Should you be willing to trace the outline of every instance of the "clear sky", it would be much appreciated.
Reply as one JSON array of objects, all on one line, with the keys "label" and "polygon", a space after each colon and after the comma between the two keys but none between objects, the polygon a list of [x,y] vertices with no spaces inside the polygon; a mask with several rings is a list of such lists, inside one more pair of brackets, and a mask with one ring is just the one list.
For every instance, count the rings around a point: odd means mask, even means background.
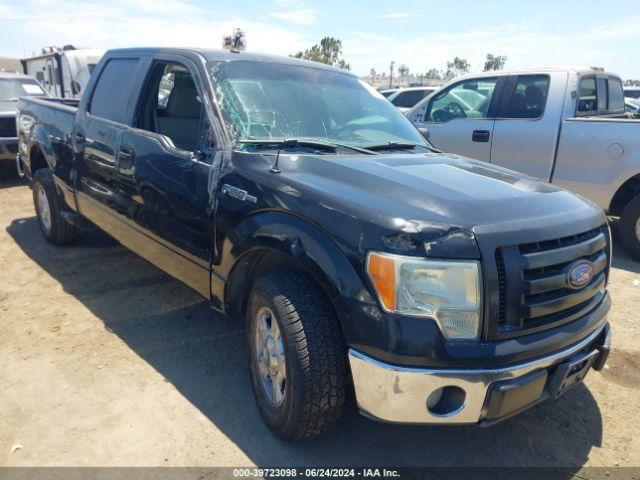
[{"label": "clear sky", "polygon": [[544,0],[522,1],[492,0],[380,0],[358,1],[336,0],[315,1],[309,0],[219,1],[183,0],[0,0],[0,55],[19,57],[37,52],[44,46],[70,44],[100,48],[132,46],[186,46],[220,48],[222,36],[238,26],[247,32],[248,50],[284,55],[309,47],[327,34],[343,40],[344,56],[357,74],[368,74],[371,68],[386,72],[391,59],[398,65],[405,63],[415,74],[432,68],[443,69],[447,61],[458,55],[469,60],[473,71],[480,70],[486,53],[508,55],[507,68],[568,65],[602,66],[618,73],[624,78],[640,78],[640,2],[636,0]]}]

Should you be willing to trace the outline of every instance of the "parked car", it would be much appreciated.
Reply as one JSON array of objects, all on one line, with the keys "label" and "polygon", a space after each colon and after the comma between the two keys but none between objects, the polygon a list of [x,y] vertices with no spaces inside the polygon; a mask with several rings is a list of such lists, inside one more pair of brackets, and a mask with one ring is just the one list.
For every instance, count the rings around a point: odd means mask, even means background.
[{"label": "parked car", "polygon": [[635,99],[640,99],[640,87],[624,87],[624,93],[625,97]]},{"label": "parked car", "polygon": [[390,88],[392,89],[387,89],[379,90],[379,93],[386,98],[387,98],[398,90],[397,88]]},{"label": "parked car", "polygon": [[410,87],[406,88],[402,88],[398,89],[387,97],[389,101],[395,105],[400,111],[404,113],[406,112],[424,98],[436,90],[436,87]]},{"label": "parked car", "polygon": [[18,141],[16,129],[16,111],[19,97],[24,96],[47,96],[40,84],[32,78],[24,75],[10,73],[0,72],[0,179],[5,177],[13,172],[15,176],[15,168],[16,156],[18,152]]},{"label": "parked car", "polygon": [[[374,418],[393,422],[439,424],[493,424],[548,398],[555,398],[582,380],[589,369],[602,369],[610,348],[608,280],[611,239],[604,212],[594,204],[561,189],[499,167],[434,151],[410,122],[385,99],[349,72],[317,63],[245,53],[178,49],[126,49],[109,51],[97,67],[81,101],[20,99],[19,133],[23,174],[31,180],[38,221],[46,240],[59,245],[74,239],[83,218],[102,228],[126,246],[190,286],[231,318],[244,318],[252,384],[257,406],[265,422],[280,437],[291,440],[311,437],[328,431],[340,417],[347,391],[353,383],[360,411]],[[165,106],[159,105],[159,85],[172,85]]]},{"label": "parked car", "polygon": [[629,98],[625,98],[625,111],[629,117],[635,119],[640,118],[640,99]]},{"label": "parked car", "polygon": [[40,55],[21,60],[23,72],[36,78],[45,88],[51,96],[63,98],[80,98],[89,80],[91,73],[104,53],[104,50],[94,49],[77,49],[70,44],[61,48],[55,47],[45,47]]},{"label": "parked car", "polygon": [[633,255],[640,260],[640,122],[627,118],[621,80],[618,76],[600,69],[586,68],[482,73],[457,79],[413,108],[407,115],[418,127],[428,132],[431,143],[443,151],[459,154],[516,170],[573,191],[597,203],[610,215],[620,217],[619,229],[622,240]]}]

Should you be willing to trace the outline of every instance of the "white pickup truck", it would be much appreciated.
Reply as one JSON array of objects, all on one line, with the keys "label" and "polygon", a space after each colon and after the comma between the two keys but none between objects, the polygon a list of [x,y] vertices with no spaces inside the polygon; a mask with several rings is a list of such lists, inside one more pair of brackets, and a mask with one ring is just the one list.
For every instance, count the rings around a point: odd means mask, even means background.
[{"label": "white pickup truck", "polygon": [[456,79],[424,99],[406,114],[438,149],[485,161],[519,171],[558,185],[586,197],[599,205],[611,216],[620,217],[619,234],[625,245],[636,258],[640,260],[640,122],[625,115],[625,106],[622,82],[617,75],[595,68],[570,68],[503,72],[487,72]]}]

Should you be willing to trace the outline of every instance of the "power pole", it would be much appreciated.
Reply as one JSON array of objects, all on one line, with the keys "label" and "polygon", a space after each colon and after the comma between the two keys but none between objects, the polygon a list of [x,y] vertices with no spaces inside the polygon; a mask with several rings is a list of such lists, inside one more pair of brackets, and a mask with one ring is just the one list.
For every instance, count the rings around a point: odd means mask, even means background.
[{"label": "power pole", "polygon": [[389,84],[389,88],[392,88],[393,73],[395,61],[391,61],[390,66],[390,73]]}]

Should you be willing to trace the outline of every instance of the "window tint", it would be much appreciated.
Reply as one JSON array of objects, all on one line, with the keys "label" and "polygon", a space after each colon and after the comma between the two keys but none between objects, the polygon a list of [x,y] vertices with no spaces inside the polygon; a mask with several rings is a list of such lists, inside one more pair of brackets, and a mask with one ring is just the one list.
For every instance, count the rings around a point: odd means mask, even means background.
[{"label": "window tint", "polygon": [[608,82],[609,88],[609,113],[622,113],[624,110],[624,94],[623,90],[622,83],[619,79],[615,78],[610,78]]},{"label": "window tint", "polygon": [[548,95],[550,78],[546,75],[532,75],[528,76],[519,76],[516,82],[505,112],[503,118],[537,118],[541,117],[544,111]]},{"label": "window tint", "polygon": [[90,106],[90,111],[92,115],[121,123],[125,121],[124,115],[126,110],[128,98],[131,91],[133,81],[136,77],[135,70],[138,64],[138,59],[113,59],[108,61],[101,73],[93,93]]},{"label": "window tint", "polygon": [[597,112],[596,93],[596,81],[594,77],[588,77],[586,78],[582,78],[580,82],[578,96],[578,112],[586,113]]},{"label": "window tint", "polygon": [[434,90],[413,90],[411,91],[406,91],[398,94],[398,96],[392,100],[393,104],[398,107],[410,108],[414,106],[421,100],[426,96]]},{"label": "window tint", "polygon": [[472,118],[476,119],[487,118],[489,108],[494,89],[498,78],[481,79],[469,80],[459,83],[440,93],[432,100],[426,117],[428,122],[443,123],[458,118]]}]

